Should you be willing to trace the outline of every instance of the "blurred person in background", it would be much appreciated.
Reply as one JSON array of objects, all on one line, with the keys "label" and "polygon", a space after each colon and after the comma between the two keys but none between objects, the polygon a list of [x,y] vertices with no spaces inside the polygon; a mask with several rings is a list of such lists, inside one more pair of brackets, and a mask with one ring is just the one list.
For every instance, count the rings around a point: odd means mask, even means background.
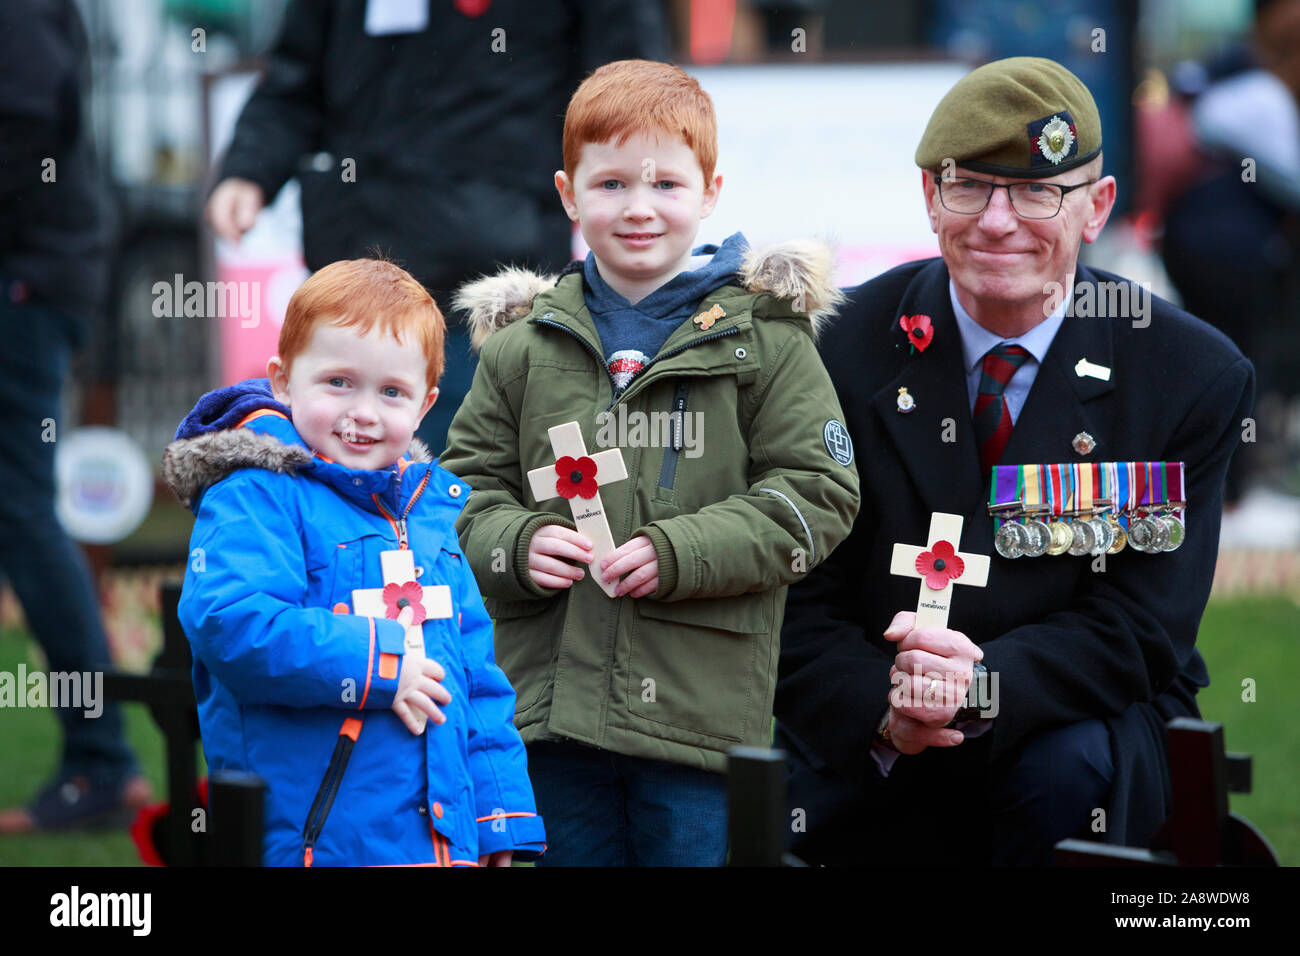
[{"label": "blurred person in background", "polygon": [[[1171,200],[1165,213],[1162,254],[1166,269],[1184,301],[1184,307],[1226,332],[1257,365],[1259,377],[1258,441],[1238,456],[1228,476],[1227,501],[1236,502],[1258,481],[1283,482],[1295,463],[1294,449],[1287,448],[1287,423],[1300,379],[1300,77],[1300,0],[1256,0],[1252,43],[1194,73],[1185,64],[1174,76],[1200,75],[1187,115],[1200,159]],[[1292,543],[1300,534],[1300,509],[1272,499],[1259,510],[1258,520],[1234,521],[1239,515],[1224,515],[1224,544]]]},{"label": "blurred person in background", "polygon": [[[0,457],[0,573],[9,580],[52,673],[104,672],[111,666],[95,590],[84,556],[56,519],[54,460],[62,390],[71,357],[84,343],[89,324],[104,308],[108,277],[109,226],[82,111],[88,56],[84,30],[72,0],[7,0],[0,8],[0,342],[0,430],[5,436],[5,454]],[[124,739],[121,709],[104,701],[101,714],[82,707],[56,709],[64,732],[64,750],[54,777],[25,808],[0,810],[0,834],[122,824],[153,795]]]},{"label": "blurred person in background", "polygon": [[[555,272],[571,258],[571,223],[553,200],[552,176],[561,152],[562,119],[569,96],[587,73],[610,60],[667,58],[669,41],[659,0],[463,0],[434,4],[424,0],[291,0],[264,75],[242,113],[206,209],[216,235],[236,243],[289,178],[301,182],[304,258],[313,271],[335,260],[356,259],[378,249],[410,271],[445,310],[454,287],[505,262]],[[442,396],[418,432],[436,455],[445,446],[447,428],[469,387],[475,366],[461,317],[448,311],[447,366],[440,388]]]}]

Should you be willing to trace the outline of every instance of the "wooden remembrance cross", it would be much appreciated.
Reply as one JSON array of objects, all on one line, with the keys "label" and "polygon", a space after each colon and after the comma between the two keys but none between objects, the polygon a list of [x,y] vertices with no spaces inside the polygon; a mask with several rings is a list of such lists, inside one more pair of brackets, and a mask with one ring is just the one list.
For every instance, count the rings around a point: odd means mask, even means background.
[{"label": "wooden remembrance cross", "polygon": [[[405,663],[408,667],[416,660],[426,656],[423,635],[423,621],[431,619],[450,618],[452,614],[451,588],[447,585],[418,586],[413,553],[408,549],[382,551],[380,555],[384,587],[353,590],[353,612],[358,615],[379,618],[396,619],[405,626]],[[412,709],[422,733],[428,717],[423,711]]]},{"label": "wooden remembrance cross", "polygon": [[614,597],[618,582],[605,582],[599,567],[601,560],[615,548],[612,536],[599,494],[599,486],[626,479],[627,471],[619,449],[613,448],[588,456],[578,422],[574,421],[552,427],[548,431],[551,447],[557,459],[555,464],[530,470],[528,476],[531,492],[539,503],[561,496],[568,498],[578,532],[593,542],[593,561],[587,571],[608,597]]},{"label": "wooden remembrance cross", "polygon": [[988,556],[956,552],[956,545],[960,540],[963,521],[961,516],[943,513],[932,513],[927,546],[921,547],[899,543],[894,544],[890,570],[892,574],[922,579],[917,607],[915,628],[946,628],[955,583],[980,587],[986,586],[990,560]]}]

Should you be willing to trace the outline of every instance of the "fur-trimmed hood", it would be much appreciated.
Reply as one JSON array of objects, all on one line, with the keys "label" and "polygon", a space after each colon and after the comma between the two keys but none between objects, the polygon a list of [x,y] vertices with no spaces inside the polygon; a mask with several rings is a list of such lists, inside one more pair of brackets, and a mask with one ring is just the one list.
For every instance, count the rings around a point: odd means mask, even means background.
[{"label": "fur-trimmed hood", "polygon": [[[237,427],[173,441],[165,449],[162,460],[162,478],[185,507],[192,508],[206,489],[235,471],[244,468],[258,468],[279,473],[290,474],[311,466],[318,460],[305,445],[286,443],[274,435],[257,432],[245,427]],[[407,452],[412,462],[433,462],[433,458],[424,442],[414,437]]]},{"label": "fur-trimmed hood", "polygon": [[[845,296],[833,282],[833,249],[820,240],[798,239],[746,252],[742,268],[737,274],[742,286],[752,292],[765,292],[794,304],[798,311],[806,313],[812,324],[814,338],[834,315]],[[559,278],[556,274],[544,275],[516,267],[507,267],[496,275],[480,278],[461,287],[454,298],[454,306],[468,313],[472,348],[477,352],[492,334],[530,313],[535,297],[553,287]]]}]

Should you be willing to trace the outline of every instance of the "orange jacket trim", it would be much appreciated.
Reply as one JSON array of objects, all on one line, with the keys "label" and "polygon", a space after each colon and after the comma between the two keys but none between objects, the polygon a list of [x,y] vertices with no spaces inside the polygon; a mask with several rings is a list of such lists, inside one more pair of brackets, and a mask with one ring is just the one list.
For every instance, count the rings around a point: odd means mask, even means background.
[{"label": "orange jacket trim", "polygon": [[340,735],[347,736],[355,743],[358,739],[363,723],[361,719],[350,717],[346,718],[340,731]]},{"label": "orange jacket trim", "polygon": [[516,817],[534,817],[538,815],[533,812],[505,812],[501,813],[477,818],[475,822],[480,823],[496,819]]},{"label": "orange jacket trim", "polygon": [[447,847],[447,842],[438,831],[434,827],[432,821],[430,821],[430,829],[436,861],[435,865],[443,867],[450,865],[449,860],[449,851]]},{"label": "orange jacket trim", "polygon": [[251,421],[264,416],[275,416],[286,420],[290,420],[288,416],[278,410],[267,408],[263,408],[252,411],[238,422],[234,427],[239,428]]},{"label": "orange jacket trim", "polygon": [[479,864],[475,861],[455,860],[451,860],[450,866],[458,866],[479,867]]},{"label": "orange jacket trim", "polygon": [[371,675],[374,664],[374,655],[376,639],[375,622],[373,617],[367,618],[369,625],[369,652],[365,683],[363,693],[358,709],[364,709],[371,681]]},{"label": "orange jacket trim", "polygon": [[391,680],[398,678],[399,666],[399,655],[390,653],[381,652],[379,660],[379,675],[382,679]]}]

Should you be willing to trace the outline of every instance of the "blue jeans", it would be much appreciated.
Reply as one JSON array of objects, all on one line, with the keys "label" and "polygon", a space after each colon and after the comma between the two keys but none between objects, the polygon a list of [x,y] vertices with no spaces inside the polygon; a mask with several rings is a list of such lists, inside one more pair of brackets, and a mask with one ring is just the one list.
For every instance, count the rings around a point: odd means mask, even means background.
[{"label": "blue jeans", "polygon": [[[54,464],[56,442],[61,432],[60,397],[70,357],[71,317],[38,303],[12,303],[6,283],[0,281],[0,430],[5,450],[0,456],[0,574],[9,580],[52,672],[106,671],[111,665],[93,584],[83,552],[69,539],[56,518]],[[124,741],[120,706],[105,702],[101,716],[89,718],[77,707],[56,710],[65,735],[60,778],[83,774],[96,786],[115,787],[137,767]],[[43,441],[46,418],[56,422],[55,442]]]},{"label": "blue jeans", "polygon": [[628,756],[567,741],[536,743],[528,746],[528,766],[539,813],[543,816],[547,834],[547,851],[536,861],[538,866],[718,866],[725,864],[727,847],[727,789],[724,775],[682,765]]}]

